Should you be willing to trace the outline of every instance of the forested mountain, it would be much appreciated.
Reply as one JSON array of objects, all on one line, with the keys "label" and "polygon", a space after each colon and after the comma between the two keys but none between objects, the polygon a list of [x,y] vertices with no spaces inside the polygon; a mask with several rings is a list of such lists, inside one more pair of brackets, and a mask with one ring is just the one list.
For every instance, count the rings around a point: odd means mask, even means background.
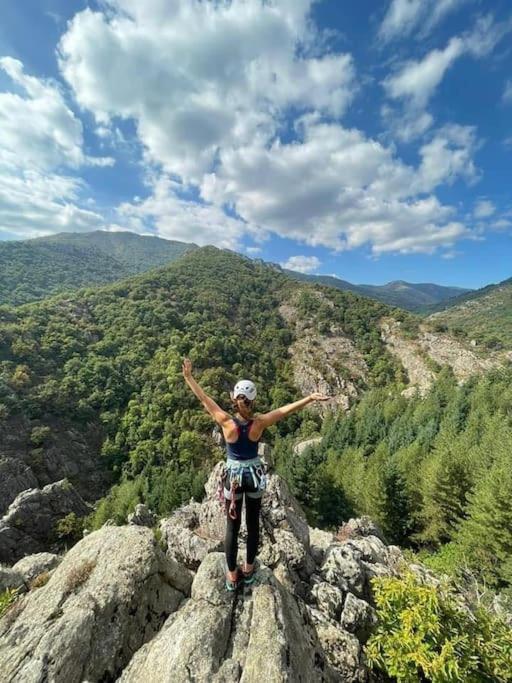
[{"label": "forested mountain", "polygon": [[[401,372],[398,362],[389,354],[379,334],[378,319],[391,312],[383,305],[336,290],[330,290],[329,303],[320,301],[307,286],[301,288],[276,270],[227,251],[209,247],[194,251],[165,267],[108,286],[83,290],[15,308],[0,306],[0,410],[4,433],[18,434],[24,445],[32,439],[30,429],[50,427],[59,430],[58,423],[71,422],[83,429],[96,425],[103,438],[101,449],[104,464],[122,479],[123,491],[136,490],[159,511],[168,511],[194,494],[199,496],[204,478],[217,454],[210,438],[211,422],[182,380],[181,363],[184,355],[190,356],[203,387],[226,405],[227,391],[243,373],[252,377],[259,387],[259,409],[264,410],[299,397],[288,352],[296,331],[277,310],[284,301],[293,301],[297,315],[309,318],[312,325],[340,324],[364,363],[364,376],[353,377],[359,387],[388,384]],[[32,459],[42,459],[55,438],[49,434],[31,450],[24,448],[29,467]],[[296,415],[274,429],[274,433],[295,433],[304,417]],[[340,359],[335,372],[344,374],[348,383],[352,375],[351,364]],[[310,418],[309,430],[320,427],[319,415]],[[21,416],[29,422],[24,432],[20,427]]]},{"label": "forested mountain", "polygon": [[187,251],[197,248],[194,244],[171,241],[152,236],[143,236],[130,232],[109,232],[100,230],[86,233],[65,233],[27,240],[0,242],[0,303],[17,305],[44,298],[53,294],[73,290],[81,287],[112,282],[174,260]]},{"label": "forested mountain", "polygon": [[[103,287],[89,288],[18,307],[0,306],[0,460],[23,456],[23,464],[38,479],[57,443],[65,458],[74,459],[77,441],[90,444],[90,461],[114,478],[115,484],[89,522],[95,528],[110,518],[121,523],[137,502],[146,502],[159,514],[166,514],[191,498],[201,499],[206,478],[222,453],[212,436],[212,421],[184,383],[180,366],[185,355],[192,359],[195,377],[208,393],[229,411],[228,391],[241,376],[251,377],[258,387],[258,411],[267,411],[319,388],[337,397],[338,411],[307,409],[270,428],[265,439],[273,446],[278,470],[289,482],[312,523],[334,528],[353,514],[367,513],[379,521],[391,540],[432,557],[431,562],[450,572],[467,565],[497,588],[509,587],[512,528],[507,510],[512,491],[509,462],[512,449],[511,372],[502,356],[493,365],[477,365],[477,358],[455,340],[430,333],[416,317],[362,297],[332,288],[297,283],[275,268],[228,251],[205,246],[165,266]],[[319,435],[323,442],[296,455],[293,450],[298,439]],[[421,360],[429,374],[427,384],[415,383],[414,371]],[[472,357],[480,376],[469,380],[468,363]],[[107,476],[95,491],[90,500],[107,492]],[[434,345],[449,345],[445,356],[433,356]],[[442,358],[454,368],[439,365]],[[80,480],[81,463],[74,477]],[[4,451],[9,436],[10,452]]]},{"label": "forested mountain", "polygon": [[426,307],[433,306],[457,296],[472,291],[459,287],[447,287],[429,283],[409,283],[402,281],[394,281],[381,286],[375,285],[355,285],[349,282],[332,276],[316,275],[308,275],[285,269],[285,273],[296,279],[335,287],[344,291],[350,291],[382,302],[397,307],[414,312],[422,311]]},{"label": "forested mountain", "polygon": [[474,340],[476,344],[491,349],[512,348],[512,277],[498,284],[488,286],[447,302],[441,311],[438,306],[429,319],[437,329],[449,331],[450,333],[469,340]]},{"label": "forested mountain", "polygon": [[[99,230],[85,233],[64,233],[21,241],[0,242],[0,303],[18,305],[82,287],[108,283],[163,265],[196,248],[195,244],[168,240],[153,236],[144,236],[129,232],[110,232]],[[297,280],[326,285],[365,296],[378,301],[412,311],[418,311],[469,290],[440,286],[433,284],[414,284],[398,281],[381,286],[367,285],[355,285],[335,277],[308,275],[285,269],[276,264],[268,264]]]}]

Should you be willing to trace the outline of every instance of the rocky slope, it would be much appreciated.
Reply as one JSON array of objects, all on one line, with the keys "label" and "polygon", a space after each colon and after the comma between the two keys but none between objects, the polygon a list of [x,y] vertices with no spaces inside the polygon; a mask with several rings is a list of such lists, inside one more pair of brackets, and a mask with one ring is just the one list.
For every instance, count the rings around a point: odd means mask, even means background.
[{"label": "rocky slope", "polygon": [[[222,683],[267,681],[381,681],[367,669],[363,647],[376,620],[370,578],[400,572],[401,553],[398,547],[386,545],[378,529],[366,517],[346,523],[342,541],[330,534],[309,527],[301,509],[280,477],[271,473],[262,511],[258,577],[256,583],[232,595],[224,589],[225,564],[222,547],[225,525],[224,514],[215,495],[217,470],[207,482],[204,502],[188,504],[160,523],[163,550],[151,530],[137,526],[105,527],[85,537],[27,593],[17,600],[0,620],[0,667],[3,681],[99,682],[186,681]],[[245,554],[243,519],[238,560]]]},{"label": "rocky slope", "polygon": [[486,355],[477,354],[474,348],[469,347],[448,334],[434,332],[427,326],[421,324],[419,333],[416,338],[411,338],[402,334],[400,322],[392,319],[383,319],[381,323],[381,336],[390,352],[398,358],[407,372],[410,385],[406,392],[413,392],[418,391],[423,397],[427,393],[435,378],[434,368],[446,365],[450,366],[459,382],[463,382],[473,375],[483,373],[494,368],[502,366],[512,359],[512,352],[487,353]]},{"label": "rocky slope", "polygon": [[[358,396],[360,387],[366,382],[368,370],[365,360],[354,344],[344,333],[339,325],[332,323],[328,332],[320,334],[315,323],[306,316],[300,316],[292,298],[279,306],[279,312],[289,325],[294,328],[296,339],[288,350],[292,365],[294,385],[305,395],[315,391],[320,391],[334,397],[334,401],[330,402],[328,410],[340,407],[346,411],[350,406],[351,400]],[[318,298],[319,302],[334,307],[333,303],[318,290],[313,293]]]}]

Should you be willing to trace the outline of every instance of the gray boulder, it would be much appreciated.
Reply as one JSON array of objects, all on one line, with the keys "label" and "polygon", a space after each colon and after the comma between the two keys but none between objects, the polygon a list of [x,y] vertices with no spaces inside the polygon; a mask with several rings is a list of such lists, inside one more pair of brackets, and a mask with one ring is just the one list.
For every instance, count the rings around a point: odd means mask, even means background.
[{"label": "gray boulder", "polygon": [[333,545],[327,550],[325,560],[321,569],[321,573],[325,578],[326,581],[345,592],[351,592],[360,597],[363,597],[365,588],[366,578],[360,560],[360,553],[349,546],[341,545]]},{"label": "gray boulder", "polygon": [[347,631],[356,635],[359,641],[363,643],[368,639],[374,626],[376,625],[377,621],[376,611],[367,602],[356,597],[352,594],[348,592],[341,616],[340,622],[342,627]]},{"label": "gray boulder", "polygon": [[174,615],[169,618],[160,633],[135,655],[120,679],[123,683],[146,681],[157,683],[194,680],[198,683],[227,683],[233,681],[252,683],[262,681],[332,681],[339,680],[326,661],[313,628],[309,624],[306,612],[289,592],[282,588],[268,569],[260,566],[258,582],[242,600],[226,592],[224,585],[224,556],[219,553],[210,553],[204,559],[194,580],[190,600]]},{"label": "gray boulder", "polygon": [[161,521],[160,526],[163,541],[167,546],[167,554],[191,569],[196,570],[208,553],[220,550],[223,542],[217,538],[208,538],[199,527],[199,503],[192,503],[177,510],[168,518]]},{"label": "gray boulder", "polygon": [[318,565],[322,565],[328,547],[335,542],[334,534],[332,532],[328,532],[315,528],[309,528],[310,549],[313,558]]},{"label": "gray boulder", "polygon": [[156,525],[157,517],[146,505],[142,504],[137,504],[133,513],[129,514],[127,520],[128,524],[149,527],[147,528],[151,528]]},{"label": "gray boulder", "polygon": [[43,552],[24,557],[20,560],[12,567],[13,571],[19,572],[23,577],[24,581],[28,584],[38,576],[55,568],[61,561],[61,556],[55,554]]},{"label": "gray boulder", "polygon": [[18,571],[12,568],[0,565],[0,593],[1,593],[7,590],[17,589],[23,586],[25,582],[22,574]]},{"label": "gray boulder", "polygon": [[150,530],[140,527],[106,527],[89,535],[70,550],[45,585],[21,598],[12,610],[0,620],[0,665],[2,680],[32,682],[47,680],[53,683],[78,683],[86,681],[114,680],[137,650],[157,632],[166,618],[178,608],[190,589],[191,577],[188,571],[165,556],[159,548]]}]

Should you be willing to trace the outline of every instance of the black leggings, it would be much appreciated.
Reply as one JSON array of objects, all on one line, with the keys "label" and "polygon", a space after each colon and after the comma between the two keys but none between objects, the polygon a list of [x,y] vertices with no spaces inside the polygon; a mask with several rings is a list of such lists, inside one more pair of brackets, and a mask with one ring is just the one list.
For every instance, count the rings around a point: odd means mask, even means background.
[{"label": "black leggings", "polygon": [[259,518],[261,506],[261,497],[257,498],[251,498],[245,495],[236,502],[236,518],[234,521],[229,515],[228,508],[231,501],[226,500],[226,518],[227,522],[226,526],[225,549],[227,565],[230,572],[236,569],[238,545],[238,536],[240,528],[243,498],[245,498],[246,504],[247,551],[247,564],[253,564],[256,556],[259,540]]}]

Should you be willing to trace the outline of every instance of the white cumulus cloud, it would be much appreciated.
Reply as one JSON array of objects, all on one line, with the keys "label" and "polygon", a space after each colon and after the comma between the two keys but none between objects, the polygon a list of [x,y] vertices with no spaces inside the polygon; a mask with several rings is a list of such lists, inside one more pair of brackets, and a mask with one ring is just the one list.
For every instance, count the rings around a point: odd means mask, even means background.
[{"label": "white cumulus cloud", "polygon": [[280,264],[283,268],[307,274],[315,272],[320,267],[321,263],[320,259],[318,257],[314,256],[297,255],[289,258],[287,261]]},{"label": "white cumulus cloud", "polygon": [[82,124],[68,106],[58,84],[52,81],[39,79],[25,73],[22,62],[10,57],[1,57],[0,67],[9,78],[16,91],[0,91],[0,228],[20,237],[32,237],[59,231],[86,231],[99,227],[103,222],[102,216],[78,205],[83,185],[78,178],[63,174],[63,168],[76,170],[85,165],[111,165],[114,161],[109,157],[92,157],[85,154]]}]

